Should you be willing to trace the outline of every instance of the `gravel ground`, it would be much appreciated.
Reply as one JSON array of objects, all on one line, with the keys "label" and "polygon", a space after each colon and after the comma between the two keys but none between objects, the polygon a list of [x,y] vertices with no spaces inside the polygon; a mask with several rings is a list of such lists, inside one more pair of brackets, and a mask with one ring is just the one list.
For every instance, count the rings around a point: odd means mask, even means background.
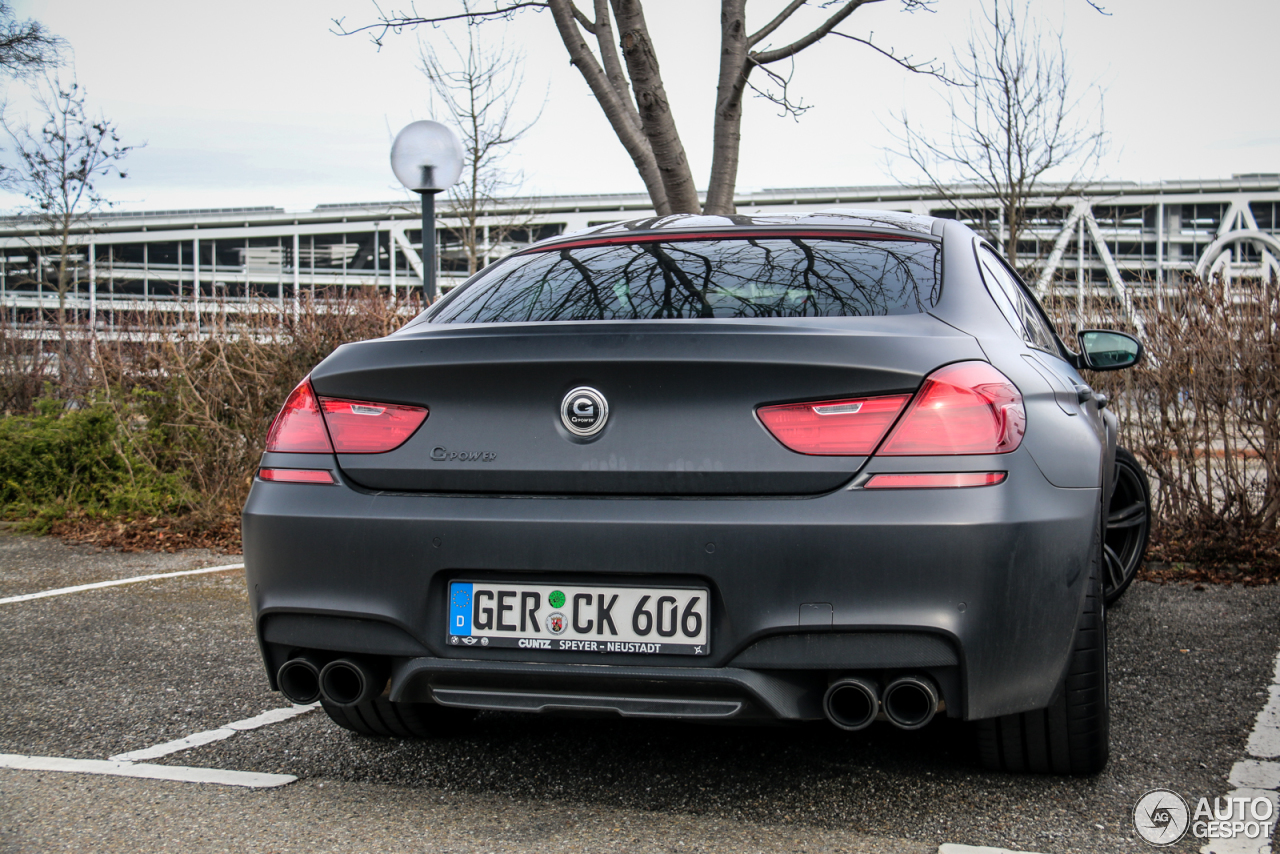
[{"label": "gravel ground", "polygon": [[[296,774],[303,780],[283,789],[260,792],[181,784],[26,772],[0,771],[0,844],[12,850],[108,850],[118,847],[171,850],[672,850],[932,851],[944,841],[1048,852],[1148,852],[1129,826],[1132,804],[1149,788],[1168,787],[1190,798],[1221,796],[1266,692],[1280,640],[1280,588],[1196,588],[1137,583],[1111,614],[1113,759],[1106,773],[1087,780],[987,774],[976,761],[967,727],[942,719],[918,734],[879,725],[854,736],[822,724],[788,727],[715,727],[668,723],[487,714],[453,737],[427,742],[382,741],[351,736],[317,712],[158,761],[180,764]],[[267,687],[250,631],[242,577],[231,572],[115,588],[0,607],[0,751],[92,758],[155,744],[284,705]],[[153,571],[122,563],[163,557],[100,553],[0,534],[0,578],[23,582],[11,556],[31,567],[43,548],[58,580],[14,592],[62,585],[78,570],[86,580]],[[234,562],[204,554],[186,564]],[[1199,845],[1186,839],[1175,851],[1196,851]]]},{"label": "gravel ground", "polygon": [[569,804],[358,783],[306,780],[278,790],[263,792],[72,775],[39,775],[0,770],[0,822],[0,851],[91,851],[140,850],[151,852],[445,852],[463,854],[498,851],[537,854],[544,852],[690,852],[857,852],[861,854],[935,854],[936,845],[872,838],[842,830],[746,822],[688,815],[585,807]]},{"label": "gravel ground", "polygon": [[241,555],[223,555],[203,549],[172,553],[146,552],[131,553],[105,552],[92,546],[66,544],[54,538],[12,535],[12,523],[0,522],[0,598],[51,589],[155,573],[235,563],[242,561]]},{"label": "gravel ground", "polygon": [[[287,704],[268,690],[251,630],[242,572],[229,572],[141,583],[0,606],[0,751],[96,759],[159,743]],[[22,593],[103,580],[237,562],[238,558],[198,551],[184,554],[123,554],[65,545],[53,539],[0,534],[0,574]],[[40,561],[48,567],[49,584],[38,575]]]}]

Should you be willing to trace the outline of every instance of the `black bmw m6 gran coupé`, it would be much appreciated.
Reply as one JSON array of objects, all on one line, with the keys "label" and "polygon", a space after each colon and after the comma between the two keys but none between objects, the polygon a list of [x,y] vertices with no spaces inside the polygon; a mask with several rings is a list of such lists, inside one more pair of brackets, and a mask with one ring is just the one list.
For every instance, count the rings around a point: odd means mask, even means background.
[{"label": "black bmw m6 gran coup\u00e9", "polygon": [[1121,333],[1082,329],[1070,346],[1059,337],[1031,292],[992,248],[958,220],[847,210],[794,217],[664,217],[603,226],[537,243],[482,270],[391,336],[342,346],[298,384],[274,422],[243,517],[246,572],[256,630],[271,684],[297,703],[320,701],[337,724],[365,735],[431,736],[479,710],[575,712],[698,720],[826,720],[848,731],[873,725],[922,728],[938,713],[972,722],[983,760],[993,768],[1063,774],[1097,773],[1109,756],[1105,603],[1128,585],[1145,546],[1144,483],[1131,457],[1116,448],[1116,419],[1079,371],[1122,369],[1141,359],[1141,344]]}]

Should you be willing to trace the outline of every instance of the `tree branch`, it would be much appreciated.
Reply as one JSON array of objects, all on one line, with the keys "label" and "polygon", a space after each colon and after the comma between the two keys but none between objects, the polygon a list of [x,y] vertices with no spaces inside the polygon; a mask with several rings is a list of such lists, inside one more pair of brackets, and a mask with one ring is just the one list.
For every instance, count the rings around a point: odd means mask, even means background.
[{"label": "tree branch", "polygon": [[618,51],[618,45],[612,27],[608,0],[594,0],[594,9],[596,16],[596,37],[602,63],[608,80],[614,90],[628,117],[638,132],[642,130],[642,123],[632,95],[629,83],[624,73]]},{"label": "tree branch", "polygon": [[62,39],[48,32],[40,22],[30,19],[21,22],[16,19],[8,0],[0,0],[0,68],[10,74],[17,76],[58,64],[61,58],[60,53],[66,45]]},{"label": "tree branch", "polygon": [[549,8],[550,4],[547,0],[509,0],[505,4],[495,1],[495,9],[482,11],[471,11],[439,16],[421,16],[400,12],[386,14],[375,1],[374,5],[378,10],[378,21],[347,30],[344,17],[331,19],[335,27],[330,31],[343,37],[363,32],[372,32],[371,40],[379,47],[387,34],[424,24],[438,25],[453,21],[463,20],[474,23],[488,20],[508,18],[521,10]]},{"label": "tree branch", "polygon": [[792,0],[785,8],[779,12],[775,18],[754,34],[747,38],[747,46],[752,47],[771,34],[789,18],[793,13],[806,4],[807,0]]},{"label": "tree branch", "polygon": [[641,0],[612,0],[611,4],[618,27],[622,52],[635,96],[643,131],[659,169],[667,202],[674,213],[698,213],[701,206],[686,155],[668,102],[656,52],[649,36]]},{"label": "tree branch", "polygon": [[750,81],[749,77],[743,76],[746,84],[756,95],[780,107],[781,111],[777,116],[782,117],[789,115],[796,119],[812,108],[812,105],[805,105],[802,98],[796,102],[792,102],[789,97],[789,85],[794,74],[794,60],[790,73],[785,76],[767,67],[756,63],[749,56],[747,61],[757,66],[780,88],[778,93],[760,88]]},{"label": "tree branch", "polygon": [[590,19],[580,10],[572,0],[570,0],[569,4],[574,17],[584,30],[594,35],[597,34],[597,22]]},{"label": "tree branch", "polygon": [[[1018,265],[1019,236],[1025,228],[1031,198],[1037,197],[1037,205],[1053,208],[1066,196],[1076,193],[1088,170],[1097,165],[1106,139],[1099,108],[1097,117],[1077,117],[1081,101],[1072,96],[1065,51],[1059,34],[1056,49],[1043,45],[1041,34],[1024,23],[1032,15],[1029,3],[1020,17],[1014,0],[992,0],[983,22],[972,30],[966,46],[955,58],[964,87],[947,100],[951,127],[939,137],[929,138],[909,123],[905,114],[898,118],[902,134],[895,134],[903,150],[897,152],[915,166],[929,184],[955,211],[978,211],[982,230],[1002,246],[1011,264]],[[1042,183],[1047,174],[1074,161],[1081,164],[1065,182],[1045,189]],[[988,200],[965,198],[957,185],[961,180],[979,188]]]},{"label": "tree branch", "polygon": [[736,212],[734,197],[740,153],[743,92],[752,66],[747,62],[748,51],[745,8],[747,0],[721,0],[721,45],[713,139],[713,154],[710,178],[703,210],[703,214],[732,215]]},{"label": "tree branch", "polygon": [[466,170],[462,179],[448,190],[448,210],[462,222],[457,231],[468,262],[468,274],[476,272],[495,247],[504,243],[513,231],[530,227],[529,216],[522,213],[496,214],[499,195],[512,196],[520,191],[524,175],[503,169],[503,161],[511,146],[522,138],[534,124],[541,113],[526,122],[513,119],[518,106],[525,102],[521,97],[523,52],[510,49],[504,40],[481,39],[475,28],[467,27],[467,43],[461,48],[446,32],[444,36],[453,54],[442,58],[435,42],[420,41],[421,67],[434,92],[461,130]]},{"label": "tree branch", "polygon": [[931,59],[920,62],[914,61],[910,55],[900,57],[894,53],[892,49],[884,49],[873,43],[870,38],[866,39],[835,31],[830,34],[838,36],[867,46],[909,71],[933,77],[948,85],[955,85],[962,86],[967,85],[946,75],[945,64],[940,68],[935,68],[936,59]]},{"label": "tree branch", "polygon": [[866,3],[881,2],[883,0],[848,0],[848,2],[821,25],[808,34],[781,48],[752,53],[753,64],[764,65],[793,56],[822,39],[860,7]]},{"label": "tree branch", "polygon": [[548,5],[572,64],[578,69],[600,105],[608,121],[635,164],[660,216],[670,212],[664,185],[654,152],[648,139],[628,113],[628,107],[616,91],[585,41],[573,16],[569,0],[548,0]]}]

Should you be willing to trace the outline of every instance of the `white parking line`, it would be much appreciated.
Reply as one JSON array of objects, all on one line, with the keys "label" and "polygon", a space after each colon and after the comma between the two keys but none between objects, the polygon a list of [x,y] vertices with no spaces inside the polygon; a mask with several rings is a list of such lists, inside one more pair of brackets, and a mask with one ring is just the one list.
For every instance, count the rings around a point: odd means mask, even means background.
[{"label": "white parking line", "polygon": [[1252,756],[1260,758],[1280,758],[1280,655],[1277,655],[1275,678],[1269,689],[1269,700],[1259,714],[1246,747],[1248,753]]},{"label": "white parking line", "polygon": [[83,773],[261,788],[283,786],[298,778],[292,775],[236,771],[222,769],[156,765],[137,762],[142,759],[153,759],[230,737],[237,733],[284,721],[316,709],[318,703],[273,709],[250,718],[239,720],[214,730],[206,731],[151,747],[112,756],[107,760],[93,760],[7,754],[0,754],[0,768]]},{"label": "white parking line", "polygon": [[1280,763],[1257,760],[1245,760],[1235,764],[1229,776],[1229,784],[1243,788],[1280,790]]},{"label": "white parking line", "polygon": [[8,597],[0,599],[0,604],[15,603],[85,591],[161,579],[218,572],[244,568],[242,563],[197,569],[148,575],[116,580],[99,582]]},{"label": "white parking line", "polygon": [[[298,777],[291,775],[234,771],[230,770],[147,764],[137,760],[156,758],[231,737],[235,734],[286,720],[313,710],[319,704],[309,704],[269,710],[259,715],[148,748],[122,753],[105,760],[76,759],[0,753],[0,768],[81,773],[262,788],[282,786],[295,781]],[[238,563],[92,583],[2,598],[0,604],[15,603],[85,591],[156,580],[243,569],[244,563]]]},{"label": "white parking line", "polygon": [[1229,774],[1228,783],[1236,788],[1227,794],[1227,798],[1266,798],[1272,801],[1273,809],[1268,831],[1262,837],[1255,839],[1240,837],[1210,842],[1200,849],[1201,854],[1269,854],[1276,824],[1275,819],[1276,811],[1280,809],[1280,762],[1264,761],[1280,757],[1280,654],[1277,654],[1273,683],[1268,688],[1269,700],[1257,717],[1246,746],[1246,752],[1253,757],[1236,763]]},{"label": "white parking line", "polygon": [[0,768],[42,771],[70,772],[186,782],[206,783],[257,788],[279,787],[295,781],[297,777],[290,775],[234,771],[217,769],[156,765],[107,760],[92,760],[6,754],[0,754]]},{"label": "white parking line", "polygon": [[318,707],[317,703],[270,710],[254,717],[234,722],[216,729],[197,733],[186,737],[146,748],[119,754],[109,758],[114,761],[133,762],[152,759],[228,738],[241,731],[253,730],[266,725],[283,721],[311,711]]},{"label": "white parking line", "polygon": [[[1225,796],[1231,798],[1269,798],[1280,813],[1280,762],[1267,760],[1280,758],[1280,654],[1277,653],[1273,683],[1268,688],[1269,700],[1257,717],[1246,748],[1249,755],[1256,758],[1236,762],[1229,774],[1228,783],[1235,788]],[[1210,842],[1200,849],[1201,854],[1270,854],[1275,825],[1274,818],[1264,838],[1252,839],[1241,837]],[[939,847],[938,854],[1030,854],[1030,852],[1015,852],[1001,848],[974,846],[947,843]]]}]

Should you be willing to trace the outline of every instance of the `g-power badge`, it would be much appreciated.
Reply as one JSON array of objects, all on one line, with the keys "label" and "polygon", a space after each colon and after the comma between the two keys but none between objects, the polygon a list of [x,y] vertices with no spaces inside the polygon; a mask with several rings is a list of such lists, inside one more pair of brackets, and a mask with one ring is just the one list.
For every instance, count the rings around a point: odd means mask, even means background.
[{"label": "g-power badge", "polygon": [[585,386],[572,389],[563,399],[561,406],[561,418],[565,428],[575,435],[584,437],[596,435],[604,428],[609,414],[607,401],[598,390]]}]

